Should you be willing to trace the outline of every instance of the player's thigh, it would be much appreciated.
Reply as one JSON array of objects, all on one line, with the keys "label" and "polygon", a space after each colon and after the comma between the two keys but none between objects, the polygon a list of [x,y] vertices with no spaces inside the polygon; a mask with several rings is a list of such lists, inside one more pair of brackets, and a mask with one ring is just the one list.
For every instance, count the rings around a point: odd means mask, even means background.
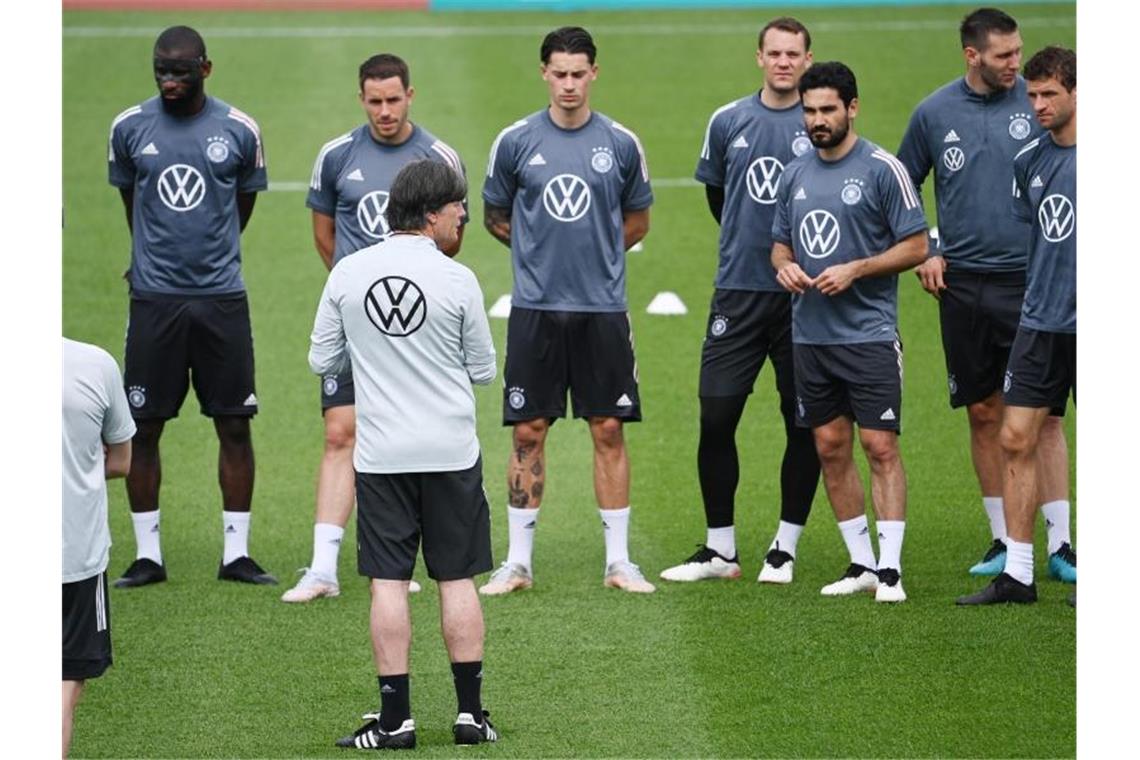
[{"label": "player's thigh", "polygon": [[125,348],[124,385],[134,419],[165,419],[176,417],[189,387],[191,314],[190,305],[187,301],[132,298],[130,302]]},{"label": "player's thigh", "polygon": [[521,308],[512,308],[508,321],[503,396],[503,424],[508,425],[539,418],[553,419],[566,416],[566,391],[570,380],[567,366],[565,313]]},{"label": "player's thigh", "polygon": [[351,366],[341,372],[324,374],[320,379],[320,401],[322,413],[329,409],[338,407],[351,406],[355,405],[354,381]]},{"label": "player's thigh", "polygon": [[77,681],[101,676],[112,663],[110,608],[105,571],[94,577],[71,583],[64,583],[62,587],[62,652],[63,680]]},{"label": "player's thigh", "polygon": [[365,577],[384,580],[409,580],[413,573],[420,541],[421,511],[421,476],[413,473],[385,474],[357,472],[355,477],[357,509],[358,573]]},{"label": "player's thigh", "polygon": [[1011,351],[1003,386],[1003,398],[1007,406],[1038,408],[1049,407],[1054,414],[1063,413],[1070,392],[1075,395],[1076,379],[1076,335],[1048,332],[1023,328],[1018,331]]},{"label": "player's thigh", "polygon": [[861,343],[841,347],[843,378],[848,390],[848,395],[853,416],[861,429],[901,432],[902,404],[903,358],[901,339],[890,342]]},{"label": "player's thigh", "polygon": [[816,428],[825,425],[838,417],[852,414],[842,376],[836,372],[836,361],[833,355],[835,346],[803,344],[794,344],[796,422],[798,426]]},{"label": "player's thigh", "polygon": [[195,316],[190,337],[192,380],[203,414],[209,416],[253,416],[258,409],[255,391],[253,341],[247,297],[243,295],[198,301],[193,304]]},{"label": "player's thigh", "polygon": [[490,522],[490,512],[482,477],[482,461],[480,457],[472,467],[461,471],[423,474],[423,553],[429,576],[439,582],[473,577],[492,569]]},{"label": "player's thigh", "polygon": [[579,313],[572,316],[567,349],[570,381],[570,392],[574,417],[614,417],[626,422],[641,421],[641,412],[632,323],[627,312],[601,312],[597,313]]},{"label": "player's thigh", "polygon": [[703,397],[715,397],[749,395],[753,390],[754,384],[769,351],[769,321],[772,317],[767,295],[779,295],[748,291],[716,289],[712,297],[706,332],[702,345],[699,385],[699,395]]}]

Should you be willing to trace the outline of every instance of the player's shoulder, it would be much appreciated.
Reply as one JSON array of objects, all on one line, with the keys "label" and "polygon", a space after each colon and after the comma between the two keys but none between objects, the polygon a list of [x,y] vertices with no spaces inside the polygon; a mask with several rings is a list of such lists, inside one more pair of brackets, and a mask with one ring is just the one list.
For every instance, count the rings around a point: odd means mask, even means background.
[{"label": "player's shoulder", "polygon": [[939,113],[948,108],[955,108],[968,97],[963,77],[958,77],[938,87],[920,101],[914,110],[918,114],[927,116]]},{"label": "player's shoulder", "polygon": [[497,135],[496,142],[513,141],[534,133],[542,127],[544,110],[540,110],[518,119],[502,128]]},{"label": "player's shoulder", "polygon": [[365,136],[364,132],[368,129],[367,125],[362,125],[352,130],[339,135],[325,142],[318,151],[317,158],[318,165],[328,161],[344,157],[350,153],[355,145],[359,144]]},{"label": "player's shoulder", "polygon": [[1047,151],[1049,145],[1051,145],[1051,140],[1047,139],[1047,134],[1042,134],[1026,143],[1015,155],[1013,160],[1015,169],[1019,167],[1023,168],[1030,165]]},{"label": "player's shoulder", "polygon": [[711,113],[708,120],[709,128],[715,124],[719,126],[730,123],[744,114],[747,108],[751,94],[734,100],[716,107]]},{"label": "player's shoulder", "polygon": [[96,345],[63,337],[63,361],[74,368],[95,367],[112,370],[118,373],[118,364],[109,352]]},{"label": "player's shoulder", "polygon": [[429,157],[444,162],[456,171],[462,174],[463,170],[462,162],[458,152],[447,143],[419,124],[415,124],[412,138],[419,150]]},{"label": "player's shoulder", "polygon": [[158,97],[155,96],[120,111],[112,120],[111,127],[112,132],[119,130],[129,130],[151,121],[160,113],[161,107]]},{"label": "player's shoulder", "polygon": [[220,120],[239,131],[245,131],[251,133],[259,142],[261,137],[260,127],[254,118],[240,109],[218,98],[209,96],[209,107],[211,111],[211,116]]},{"label": "player's shoulder", "polygon": [[858,157],[868,166],[877,172],[893,172],[894,169],[903,167],[897,156],[876,143],[865,138],[860,138],[855,150],[858,151]]},{"label": "player's shoulder", "polygon": [[620,122],[600,112],[594,112],[593,115],[597,117],[599,126],[611,134],[613,139],[618,143],[629,143],[641,150],[641,141],[634,131]]}]

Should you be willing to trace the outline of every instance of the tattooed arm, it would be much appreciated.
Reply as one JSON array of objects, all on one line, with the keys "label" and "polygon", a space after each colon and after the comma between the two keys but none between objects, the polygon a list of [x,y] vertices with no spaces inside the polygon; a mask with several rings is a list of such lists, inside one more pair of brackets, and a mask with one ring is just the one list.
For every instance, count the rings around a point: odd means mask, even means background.
[{"label": "tattooed arm", "polygon": [[484,210],[484,224],[487,230],[498,240],[509,247],[511,239],[511,209],[486,204]]}]

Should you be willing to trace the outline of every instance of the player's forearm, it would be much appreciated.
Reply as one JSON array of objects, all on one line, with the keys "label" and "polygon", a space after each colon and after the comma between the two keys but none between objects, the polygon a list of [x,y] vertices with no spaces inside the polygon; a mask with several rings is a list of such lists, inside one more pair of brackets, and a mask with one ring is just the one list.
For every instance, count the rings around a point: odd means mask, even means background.
[{"label": "player's forearm", "polygon": [[624,250],[627,251],[643,239],[649,231],[649,209],[642,209],[634,211],[627,211],[623,213],[623,234]]},{"label": "player's forearm", "polygon": [[484,225],[491,235],[509,248],[511,240],[511,213],[510,209],[488,205],[485,205],[484,214]]},{"label": "player's forearm", "polygon": [[875,256],[853,262],[855,266],[855,273],[857,278],[882,276],[894,274],[916,267],[925,261],[928,249],[927,231],[923,230],[904,239],[882,253]]},{"label": "player's forearm", "polygon": [[129,474],[131,461],[131,440],[120,443],[104,445],[105,461],[104,473],[106,479],[125,477]]},{"label": "player's forearm", "polygon": [[777,241],[773,243],[770,260],[773,267],[777,272],[784,266],[788,264],[795,263],[794,252],[788,245]]},{"label": "player's forearm", "polygon": [[250,193],[239,193],[237,196],[237,204],[239,219],[240,231],[243,232],[252,216],[257,196],[256,192]]}]

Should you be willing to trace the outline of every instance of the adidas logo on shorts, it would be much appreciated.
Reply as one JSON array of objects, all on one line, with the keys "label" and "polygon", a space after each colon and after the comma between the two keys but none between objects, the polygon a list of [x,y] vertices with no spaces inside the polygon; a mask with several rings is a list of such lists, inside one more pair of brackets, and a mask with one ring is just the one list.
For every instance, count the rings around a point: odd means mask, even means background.
[{"label": "adidas logo on shorts", "polygon": [[896,416],[892,408],[888,408],[880,417],[880,420],[888,421],[892,421],[896,420]]}]

